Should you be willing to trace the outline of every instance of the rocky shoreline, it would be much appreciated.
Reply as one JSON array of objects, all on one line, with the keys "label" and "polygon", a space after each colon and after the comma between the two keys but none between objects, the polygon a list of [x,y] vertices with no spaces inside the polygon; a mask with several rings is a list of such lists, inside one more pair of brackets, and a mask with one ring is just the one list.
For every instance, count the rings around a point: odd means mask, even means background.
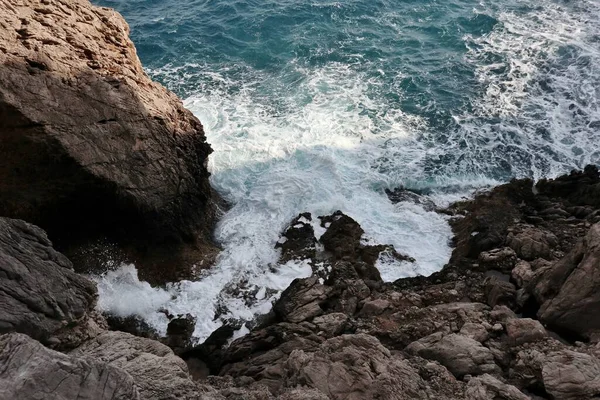
[{"label": "rocky shoreline", "polygon": [[[207,158],[211,151],[200,123],[173,94],[146,77],[128,35],[127,23],[113,10],[91,6],[86,0],[0,0],[0,65],[0,379],[0,399],[467,399],[473,400],[592,399],[600,397],[600,173],[595,165],[548,181],[514,180],[439,210],[427,197],[401,188],[387,192],[391,202],[411,202],[450,216],[454,245],[451,261],[438,273],[385,283],[375,265],[381,255],[409,265],[415,260],[390,246],[362,244],[363,229],[342,210],[327,216],[300,214],[280,236],[281,263],[299,259],[312,265],[313,276],[296,280],[283,292],[270,313],[256,321],[247,335],[232,341],[239,320],[225,325],[199,346],[190,341],[195,322],[192,316],[171,315],[166,337],[161,338],[132,319],[120,319],[97,312],[97,286],[81,274],[105,263],[136,262],[144,279],[156,284],[195,276],[192,267],[208,268],[218,251],[210,236],[221,202],[208,183]],[[313,222],[317,220],[324,233],[317,238]]]}]

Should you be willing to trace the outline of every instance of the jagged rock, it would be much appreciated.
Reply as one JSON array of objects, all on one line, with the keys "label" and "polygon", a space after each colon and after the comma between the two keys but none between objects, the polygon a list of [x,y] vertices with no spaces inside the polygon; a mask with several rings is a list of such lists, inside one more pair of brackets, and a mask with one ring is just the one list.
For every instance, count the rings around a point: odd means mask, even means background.
[{"label": "jagged rock", "polygon": [[514,267],[517,261],[517,256],[514,250],[508,247],[497,249],[495,249],[485,252],[480,253],[478,258],[479,264],[487,270],[491,269],[506,272],[510,272]]},{"label": "jagged rock", "polygon": [[490,350],[472,338],[459,334],[444,335],[443,333],[438,332],[410,344],[405,350],[411,354],[415,354],[427,359],[438,361],[457,377],[461,378],[466,375],[478,375],[486,373],[497,373],[500,369],[494,362],[494,358]]},{"label": "jagged rock", "polygon": [[428,399],[425,383],[407,361],[394,356],[373,337],[362,334],[340,336],[330,339],[321,345],[317,351],[308,353],[302,350],[296,350],[291,353],[286,363],[288,386],[304,385],[318,389],[332,399],[364,400],[371,399]]},{"label": "jagged rock", "polygon": [[393,190],[385,189],[385,193],[393,204],[404,202],[409,202],[420,205],[427,211],[435,211],[436,207],[435,203],[430,199],[417,191],[410,190],[403,187],[398,187]]},{"label": "jagged rock", "polygon": [[332,252],[336,258],[341,258],[345,256],[353,256],[360,245],[360,240],[364,232],[360,226],[355,220],[339,211],[337,211],[330,216],[324,216],[320,217],[322,226],[327,228],[326,232],[321,236],[320,241],[324,246],[326,250]]},{"label": "jagged rock", "polygon": [[487,298],[487,304],[493,307],[497,305],[506,305],[513,308],[516,303],[516,290],[513,284],[509,282],[501,280],[495,277],[488,277],[484,282],[485,291]]},{"label": "jagged rock", "polygon": [[468,322],[463,325],[459,333],[470,338],[475,340],[481,343],[485,341],[490,337],[488,331],[483,324],[479,324]]},{"label": "jagged rock", "polygon": [[558,241],[555,235],[549,232],[529,226],[525,226],[517,231],[509,233],[506,240],[508,246],[512,248],[520,258],[529,261],[539,258],[550,259],[552,258],[552,254],[551,250],[557,245]]},{"label": "jagged rock", "polygon": [[276,248],[282,248],[282,257],[281,262],[284,263],[292,259],[309,259],[315,257],[316,251],[316,241],[314,230],[310,222],[312,219],[311,213],[302,213],[292,221],[276,245]]},{"label": "jagged rock", "polygon": [[516,286],[520,288],[528,286],[529,282],[533,279],[534,275],[532,268],[530,263],[526,261],[520,260],[512,270],[511,275],[512,280],[515,282]]},{"label": "jagged rock", "polygon": [[141,398],[146,399],[166,400],[197,399],[197,385],[190,377],[186,363],[180,358],[174,355],[171,349],[157,341],[145,338],[140,338],[124,332],[105,332],[74,350],[69,354],[79,357],[90,357],[99,361],[105,362],[112,366],[120,368],[130,374],[139,390]]},{"label": "jagged rock", "polygon": [[342,313],[331,313],[324,315],[320,316],[313,319],[312,323],[315,324],[319,332],[317,333],[323,333],[326,337],[330,337],[335,336],[341,334],[345,330],[349,323],[349,318],[346,314]]},{"label": "jagged rock", "polygon": [[542,374],[544,386],[547,392],[556,399],[567,400],[573,399],[582,400],[596,398],[600,395],[600,360],[587,354],[566,350],[549,354],[543,361],[542,366]]},{"label": "jagged rock", "polygon": [[366,301],[359,312],[358,315],[362,317],[367,317],[376,316],[381,314],[391,306],[388,300],[382,299],[376,299],[374,300]]},{"label": "jagged rock", "polygon": [[[567,276],[557,293],[550,297],[548,289],[544,292],[550,298],[542,304],[538,314],[541,321],[550,325],[584,336],[588,336],[600,330],[600,316],[598,312],[600,305],[600,224],[595,224],[590,229],[583,242],[583,246],[573,250],[576,254],[565,257],[568,262],[564,265],[568,266],[560,276]],[[564,264],[557,264],[554,268],[559,268]],[[555,274],[555,269],[548,272]],[[559,283],[562,279],[554,281]]]},{"label": "jagged rock", "polygon": [[192,347],[192,336],[194,332],[196,324],[196,318],[189,314],[181,315],[171,320],[167,327],[167,335],[163,342],[167,345],[177,354],[181,354]]},{"label": "jagged rock", "polygon": [[[0,0],[0,33],[0,215],[23,219],[38,224],[67,246],[108,236],[119,242],[135,245],[140,256],[149,254],[168,259],[184,253],[177,245],[190,244],[187,255],[195,262],[215,249],[208,243],[215,213],[206,165],[211,148],[206,142],[202,125],[182,104],[176,96],[157,83],[151,81],[142,68],[134,46],[128,37],[129,27],[120,15],[112,9],[92,6],[88,1],[50,2],[35,0]],[[166,251],[167,244],[176,246]]]},{"label": "jagged rock", "polygon": [[327,297],[329,289],[325,286],[318,283],[318,277],[312,276],[313,277],[302,279],[296,279],[290,285],[282,294],[279,300],[274,307],[275,312],[281,319],[293,322],[299,322],[314,317],[323,313],[323,311],[318,304],[324,301]]},{"label": "jagged rock", "polygon": [[538,193],[548,196],[564,198],[572,205],[590,205],[600,209],[600,177],[598,167],[594,165],[587,165],[583,171],[573,171],[569,174],[558,177],[552,180],[542,179],[535,185]]},{"label": "jagged rock", "polygon": [[0,336],[0,398],[8,400],[28,400],[32,399],[59,400],[93,399],[104,400],[133,400],[140,399],[137,388],[131,376],[121,369],[94,358],[80,358],[67,355],[48,349],[26,335],[13,333]]},{"label": "jagged rock", "polygon": [[514,386],[506,384],[488,374],[485,374],[478,377],[475,377],[469,380],[466,391],[466,400],[530,400],[530,398],[524,394]]},{"label": "jagged rock", "polygon": [[498,305],[500,306],[495,306],[492,310],[490,314],[492,321],[505,323],[508,320],[517,318],[517,315],[509,308],[503,305]]},{"label": "jagged rock", "polygon": [[[20,220],[0,218],[0,333],[15,332],[25,333],[34,338],[47,343],[51,336],[58,333],[61,328],[85,323],[96,302],[97,291],[94,283],[72,271],[72,265],[66,257],[54,250],[44,231],[37,227]],[[77,337],[73,336],[69,338],[65,336],[63,346],[77,345]]]},{"label": "jagged rock", "polygon": [[540,322],[529,318],[516,318],[514,319],[509,319],[506,323],[506,331],[508,338],[508,342],[513,346],[523,345],[524,343],[533,342],[544,339],[548,334]]}]

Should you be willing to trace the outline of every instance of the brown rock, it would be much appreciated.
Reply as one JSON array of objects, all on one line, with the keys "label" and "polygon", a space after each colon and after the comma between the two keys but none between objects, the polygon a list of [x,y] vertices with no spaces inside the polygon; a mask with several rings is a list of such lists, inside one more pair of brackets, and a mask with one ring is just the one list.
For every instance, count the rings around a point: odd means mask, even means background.
[{"label": "brown rock", "polygon": [[[574,254],[567,255],[565,267],[558,276],[565,280],[556,294],[552,297],[552,290],[543,290],[549,299],[543,303],[538,313],[540,320],[555,327],[584,336],[588,336],[600,330],[600,317],[598,312],[600,304],[600,223],[592,226],[581,246],[573,250]],[[558,262],[548,274],[556,273],[556,269],[564,265]],[[554,289],[562,279],[554,279]]]},{"label": "brown rock", "polygon": [[[46,2],[38,0],[0,0],[0,29],[0,215],[24,219],[40,225],[64,248],[107,237],[121,243],[135,245],[137,256],[151,254],[172,259],[173,251],[163,251],[167,244],[178,250],[181,243],[207,245],[215,212],[206,165],[211,148],[205,141],[202,125],[182,104],[176,96],[157,83],[151,81],[143,71],[134,46],[128,37],[129,27],[120,15],[111,9],[94,7],[86,0],[63,2]],[[197,261],[205,255],[202,250],[191,245],[188,256]]]},{"label": "brown rock", "polygon": [[457,377],[461,378],[466,375],[478,375],[486,373],[496,373],[500,371],[499,367],[494,363],[494,358],[490,350],[483,346],[475,340],[460,334],[452,334],[444,336],[440,331],[410,344],[406,349],[407,353],[418,355],[427,359],[438,361]]},{"label": "brown rock", "polygon": [[533,227],[526,226],[518,231],[509,233],[506,240],[508,246],[514,250],[520,258],[530,261],[538,258],[551,259],[552,255],[552,249],[557,245],[558,241],[555,235],[549,232]]},{"label": "brown rock", "polygon": [[506,322],[506,331],[508,338],[508,342],[513,346],[517,346],[525,343],[538,341],[543,339],[548,336],[546,331],[539,321],[528,318],[517,318],[515,319],[511,319]]},{"label": "brown rock", "polygon": [[493,307],[497,305],[506,305],[513,308],[516,303],[516,290],[513,284],[509,282],[501,280],[495,277],[488,277],[484,282],[484,288],[487,298],[487,304]]}]

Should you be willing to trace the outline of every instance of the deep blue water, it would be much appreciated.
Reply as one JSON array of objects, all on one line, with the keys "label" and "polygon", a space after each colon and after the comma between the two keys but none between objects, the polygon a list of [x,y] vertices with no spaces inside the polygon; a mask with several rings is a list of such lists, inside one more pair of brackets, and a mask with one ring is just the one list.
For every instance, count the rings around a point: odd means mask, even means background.
[{"label": "deep blue water", "polygon": [[216,304],[225,305],[232,317],[249,319],[255,312],[265,312],[271,299],[259,297],[253,306],[224,294],[223,288],[242,280],[250,287],[283,289],[293,277],[311,273],[307,266],[295,265],[272,272],[279,255],[273,247],[285,225],[300,212],[309,211],[318,215],[341,209],[359,221],[366,231],[365,240],[390,244],[418,259],[415,265],[400,265],[381,259],[378,266],[387,280],[439,270],[448,259],[450,231],[443,217],[411,204],[391,205],[383,191],[400,185],[428,190],[435,201],[443,203],[469,193],[472,189],[518,177],[554,176],[589,163],[600,163],[600,0],[418,0],[352,0],[344,1],[302,0],[100,0],[95,3],[118,9],[129,22],[138,53],[149,75],[177,93],[200,119],[215,151],[211,158],[212,185],[235,206],[220,220],[214,235],[225,249],[212,273],[198,282],[184,283],[159,296],[133,279],[133,286],[117,287],[114,279],[103,286],[105,307],[114,309],[121,292],[156,299],[125,312],[139,313],[158,328],[165,323],[155,309],[163,305],[176,312],[191,312],[199,317],[198,338],[204,337],[221,322],[212,320]]}]

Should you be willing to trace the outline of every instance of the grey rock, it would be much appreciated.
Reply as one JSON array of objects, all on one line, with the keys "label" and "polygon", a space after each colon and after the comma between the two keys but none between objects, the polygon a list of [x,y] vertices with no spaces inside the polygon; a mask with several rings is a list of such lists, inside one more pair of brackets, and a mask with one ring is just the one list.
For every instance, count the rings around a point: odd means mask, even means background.
[{"label": "grey rock", "polygon": [[361,309],[358,314],[359,316],[363,317],[367,317],[376,316],[381,314],[391,306],[388,300],[382,299],[376,299],[374,300],[366,301]]},{"label": "grey rock", "polygon": [[521,228],[519,232],[510,232],[506,239],[507,245],[513,249],[520,258],[529,261],[539,258],[551,259],[551,250],[558,244],[558,240],[554,234],[531,226],[526,226]]},{"label": "grey rock", "polygon": [[539,321],[528,318],[518,318],[514,319],[511,319],[507,321],[505,326],[509,344],[513,346],[521,345],[525,343],[538,341],[547,337],[547,333],[545,329]]},{"label": "grey rock", "polygon": [[483,375],[470,379],[467,386],[465,399],[468,400],[529,400],[530,398],[513,386],[502,382],[487,373]]},{"label": "grey rock", "polygon": [[487,299],[487,304],[493,307],[497,305],[506,305],[512,308],[516,303],[516,288],[512,283],[501,280],[495,277],[488,277],[484,282],[484,288]]},{"label": "grey rock", "polygon": [[494,362],[494,357],[491,351],[472,338],[459,334],[450,334],[445,336],[440,331],[410,344],[406,349],[407,353],[415,354],[427,359],[438,361],[457,377],[460,378],[466,375],[478,375],[486,373],[497,373],[501,370]]},{"label": "grey rock", "polygon": [[478,259],[480,265],[486,269],[491,269],[506,272],[510,272],[516,264],[517,260],[517,256],[514,250],[508,247],[496,249],[480,253]]},{"label": "grey rock", "polygon": [[344,335],[330,339],[321,345],[318,351],[308,353],[301,350],[296,350],[291,353],[286,364],[288,372],[288,386],[293,387],[300,385],[316,388],[331,399],[358,400],[380,399],[399,400],[436,398],[428,393],[426,384],[408,361],[394,356],[372,336],[361,334]]},{"label": "grey rock", "polygon": [[151,339],[137,337],[123,332],[105,332],[74,350],[69,354],[79,357],[90,357],[126,371],[130,374],[138,388],[142,399],[168,400],[191,399],[197,398],[197,385],[190,377],[186,363],[180,358],[174,355],[171,349],[161,343]]},{"label": "grey rock", "polygon": [[549,354],[543,361],[542,372],[543,381],[546,391],[556,399],[567,400],[574,399],[583,400],[597,397],[600,393],[600,360],[590,355],[582,353],[566,350]]},{"label": "grey rock", "polygon": [[527,286],[532,279],[533,279],[534,273],[529,262],[521,260],[516,263],[514,268],[511,273],[511,278],[519,288]]},{"label": "grey rock", "polygon": [[459,333],[470,338],[475,340],[481,343],[487,340],[489,336],[487,329],[481,324],[479,324],[468,322],[463,325]]},{"label": "grey rock", "polygon": [[[557,294],[543,303],[538,313],[539,318],[545,323],[585,336],[589,336],[595,332],[600,331],[600,289],[600,223],[592,226],[583,241],[580,261],[568,276],[560,287]],[[581,252],[577,247],[574,252]],[[565,258],[572,259],[572,255]]]},{"label": "grey rock", "polygon": [[44,231],[37,227],[20,220],[0,218],[0,333],[21,332],[41,341],[46,341],[62,328],[84,322],[95,305],[97,294],[95,283],[73,272],[71,262],[60,253],[54,250]]},{"label": "grey rock", "polygon": [[12,333],[0,336],[0,398],[8,400],[29,400],[33,399],[56,400],[133,400],[140,399],[137,389],[131,376],[121,369],[94,358],[82,358],[66,355],[46,348],[38,342],[23,334]]},{"label": "grey rock", "polygon": [[337,335],[343,332],[348,323],[349,318],[346,314],[342,313],[332,313],[328,314],[314,318],[312,322],[317,326],[318,331],[322,332],[329,337]]}]

